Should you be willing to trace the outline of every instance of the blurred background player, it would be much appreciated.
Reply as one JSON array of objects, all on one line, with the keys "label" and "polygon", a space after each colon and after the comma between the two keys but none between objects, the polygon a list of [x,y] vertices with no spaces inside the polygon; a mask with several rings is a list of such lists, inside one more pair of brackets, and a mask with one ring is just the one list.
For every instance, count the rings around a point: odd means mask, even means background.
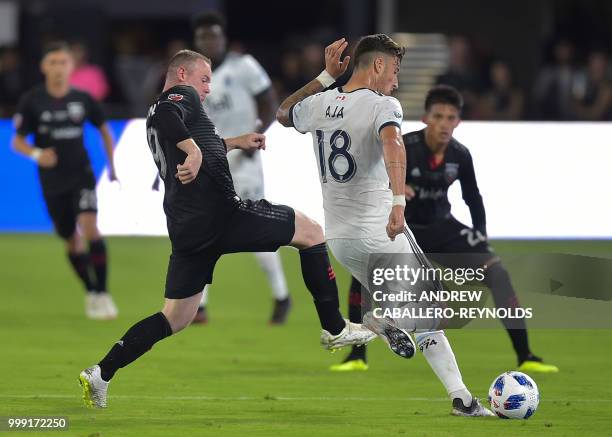
[{"label": "blurred background player", "polygon": [[[251,55],[228,52],[227,45],[225,17],[215,12],[207,12],[194,19],[194,45],[197,51],[211,59],[214,73],[211,86],[211,95],[203,102],[206,112],[214,123],[222,137],[234,137],[251,132],[265,132],[274,120],[275,112],[278,105],[276,96],[269,77],[262,67]],[[237,194],[242,198],[256,200],[264,197],[264,184],[261,158],[259,150],[252,151],[234,150],[227,155]],[[285,324],[291,303],[279,252],[259,252],[254,255],[268,278],[274,299],[274,307],[270,320],[271,324]],[[208,292],[208,287],[203,294],[202,302],[193,323],[206,323],[208,319],[206,307]]]},{"label": "blurred background player", "polygon": [[[69,261],[82,282],[86,291],[86,316],[92,319],[112,319],[117,317],[117,309],[107,288],[107,252],[105,243],[97,227],[96,181],[83,142],[83,126],[88,119],[101,133],[108,162],[108,174],[111,181],[116,180],[113,157],[113,139],[100,107],[89,94],[72,88],[69,81],[73,68],[73,60],[68,44],[61,42],[50,43],[44,50],[41,67],[46,82],[34,88],[22,97],[14,117],[16,132],[13,141],[14,150],[37,163],[40,182],[47,209],[58,235],[65,240]],[[26,138],[30,134],[34,134],[34,145],[29,144]],[[89,253],[85,248],[83,237],[89,242]]]},{"label": "blurred background player", "polygon": [[[449,86],[441,85],[430,89],[425,100],[425,114],[422,120],[427,128],[403,135],[408,165],[405,192],[407,202],[405,218],[419,245],[430,258],[444,266],[453,268],[466,267],[486,267],[484,284],[491,290],[497,308],[516,308],[520,305],[508,273],[489,245],[487,239],[485,208],[477,184],[471,155],[468,149],[452,137],[454,130],[458,125],[463,104],[462,97],[456,89]],[[558,367],[543,363],[541,358],[532,353],[529,346],[526,323],[523,319],[502,319],[516,353],[520,371],[551,373],[558,372]],[[473,224],[471,228],[459,222],[451,213],[451,206],[448,200],[448,189],[458,179],[460,183],[463,199],[469,208]],[[334,365],[330,368],[337,371],[367,370],[366,357],[366,347],[354,348],[343,363]],[[353,277],[349,295],[349,320],[359,323],[361,319],[361,284]]]}]

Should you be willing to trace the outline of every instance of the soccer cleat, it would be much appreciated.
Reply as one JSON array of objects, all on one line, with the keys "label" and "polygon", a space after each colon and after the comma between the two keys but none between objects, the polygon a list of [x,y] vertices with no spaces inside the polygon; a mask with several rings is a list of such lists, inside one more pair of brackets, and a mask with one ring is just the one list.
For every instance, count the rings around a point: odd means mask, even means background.
[{"label": "soccer cleat", "polygon": [[339,372],[362,371],[367,371],[369,367],[366,362],[362,359],[352,359],[341,363],[332,365],[329,369],[330,371]]},{"label": "soccer cleat", "polygon": [[79,382],[83,391],[83,400],[86,406],[92,408],[106,408],[107,404],[107,392],[109,383],[103,380],[101,376],[101,370],[98,364],[82,371],[79,376]]},{"label": "soccer cleat", "polygon": [[98,304],[101,310],[102,315],[105,320],[109,320],[116,319],[118,315],[118,310],[111,295],[106,292],[102,292],[98,294]]},{"label": "soccer cleat", "polygon": [[518,371],[526,373],[559,373],[559,369],[556,365],[547,364],[537,360],[526,360],[521,363],[517,369]]},{"label": "soccer cleat", "polygon": [[85,299],[85,310],[87,318],[94,320],[105,320],[105,309],[103,308],[97,293],[95,292],[87,292]]},{"label": "soccer cleat", "polygon": [[272,325],[280,325],[285,324],[286,321],[291,308],[291,300],[289,296],[284,299],[275,299],[273,312],[271,318],[269,322]]},{"label": "soccer cleat", "polygon": [[199,306],[196,314],[192,322],[192,324],[207,324],[208,322],[207,308],[204,306]]},{"label": "soccer cleat", "polygon": [[363,325],[381,337],[393,352],[403,358],[409,359],[415,355],[416,347],[414,341],[408,332],[393,325],[392,320],[386,318],[384,319],[374,317],[371,311],[363,316]]},{"label": "soccer cleat", "polygon": [[495,414],[487,408],[483,406],[477,398],[473,398],[470,406],[466,407],[463,403],[462,398],[454,398],[452,404],[452,409],[450,414],[454,416],[471,417],[495,417]]},{"label": "soccer cleat", "polygon": [[338,335],[333,335],[326,330],[322,330],[320,341],[324,349],[334,351],[346,346],[355,345],[363,345],[376,338],[376,334],[371,331],[364,326],[360,324],[353,323],[345,319],[346,324],[343,330]]}]

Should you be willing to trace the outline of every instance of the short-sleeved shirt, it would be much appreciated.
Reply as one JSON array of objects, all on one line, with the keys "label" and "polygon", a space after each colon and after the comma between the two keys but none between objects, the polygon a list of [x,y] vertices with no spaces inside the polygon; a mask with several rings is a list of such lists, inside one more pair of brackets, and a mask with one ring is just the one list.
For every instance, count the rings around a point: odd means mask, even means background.
[{"label": "short-sleeved shirt", "polygon": [[65,96],[58,98],[51,96],[47,91],[45,86],[41,85],[33,89],[22,97],[14,117],[14,122],[17,133],[23,137],[33,133],[35,146],[43,149],[53,147],[58,157],[57,165],[51,168],[45,168],[39,167],[39,175],[43,191],[48,194],[62,193],[71,189],[82,177],[84,173],[91,173],[91,167],[87,153],[84,146],[83,136],[84,124],[88,120],[97,127],[101,127],[105,120],[101,107],[88,93],[71,88]]},{"label": "short-sleeved shirt", "polygon": [[[225,138],[234,137],[253,132],[257,130],[258,111],[257,107],[256,96],[270,88],[271,80],[265,71],[255,58],[247,54],[230,53],[225,58],[222,63],[213,70],[210,95],[208,95],[203,105],[207,113],[217,128],[220,135]],[[255,151],[247,155],[238,149],[229,152],[227,157],[237,191],[242,195],[249,193],[260,194],[263,189],[263,172],[260,151]]]},{"label": "short-sleeved shirt", "polygon": [[456,180],[460,181],[463,199],[469,207],[474,228],[486,236],[486,218],[484,204],[476,180],[472,156],[467,148],[452,137],[448,145],[441,162],[435,162],[431,151],[425,141],[425,129],[409,133],[403,136],[407,157],[406,184],[410,185],[415,191],[415,197],[408,202],[405,211],[405,217],[408,224],[428,225],[442,220],[451,219],[451,206],[448,199],[448,189]]},{"label": "short-sleeved shirt", "polygon": [[312,132],[313,144],[317,160],[322,191],[325,217],[326,239],[337,238],[359,239],[386,234],[386,226],[392,204],[392,193],[389,187],[389,180],[384,161],[380,130],[389,125],[401,126],[403,115],[398,99],[380,94],[370,89],[363,88],[344,93],[342,87],[322,92],[306,98],[292,107],[290,113],[294,127],[301,133]]},{"label": "short-sleeved shirt", "polygon": [[[227,150],[224,142],[218,135],[215,127],[201,105],[198,94],[193,87],[181,85],[166,90],[149,109],[146,125],[148,142],[156,164],[165,185],[164,210],[166,214],[169,233],[175,253],[187,253],[204,249],[213,244],[222,233],[230,217],[240,205],[240,200],[235,192],[226,156]],[[202,151],[202,165],[196,178],[193,182],[183,185],[175,176],[178,165],[183,163],[188,155],[177,147],[177,143],[191,137]]]}]

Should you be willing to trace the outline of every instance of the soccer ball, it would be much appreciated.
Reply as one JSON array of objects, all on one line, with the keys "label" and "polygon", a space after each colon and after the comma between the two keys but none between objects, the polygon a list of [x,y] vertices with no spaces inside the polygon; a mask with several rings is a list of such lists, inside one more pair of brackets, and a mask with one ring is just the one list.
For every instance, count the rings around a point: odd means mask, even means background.
[{"label": "soccer ball", "polygon": [[492,410],[498,417],[506,419],[527,419],[534,414],[538,406],[540,398],[539,391],[535,382],[527,375],[523,373],[515,371],[510,371],[502,374],[494,380],[490,388],[488,397]]}]

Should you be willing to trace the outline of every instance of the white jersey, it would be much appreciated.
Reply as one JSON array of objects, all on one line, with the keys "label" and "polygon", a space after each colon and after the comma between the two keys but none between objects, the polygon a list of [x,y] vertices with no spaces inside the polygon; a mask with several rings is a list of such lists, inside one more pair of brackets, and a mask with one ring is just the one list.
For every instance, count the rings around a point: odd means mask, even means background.
[{"label": "white jersey", "polygon": [[[229,53],[224,60],[213,72],[210,92],[203,104],[205,111],[215,125],[221,137],[234,137],[256,131],[256,125],[258,117],[255,96],[268,89],[271,85],[270,78],[261,66],[251,55],[245,54]],[[227,156],[237,193],[242,197],[263,197],[263,175],[260,155],[257,151],[251,159],[239,151],[231,151]]]},{"label": "white jersey", "polygon": [[319,169],[320,182],[322,187],[326,234],[327,239],[339,238],[358,239],[386,235],[386,227],[392,204],[392,193],[389,187],[389,180],[383,157],[382,142],[379,135],[381,129],[390,124],[400,127],[403,116],[401,105],[397,99],[364,88],[345,93],[339,88],[313,95],[296,104],[291,110],[292,123],[300,133],[312,132],[313,144]]}]

